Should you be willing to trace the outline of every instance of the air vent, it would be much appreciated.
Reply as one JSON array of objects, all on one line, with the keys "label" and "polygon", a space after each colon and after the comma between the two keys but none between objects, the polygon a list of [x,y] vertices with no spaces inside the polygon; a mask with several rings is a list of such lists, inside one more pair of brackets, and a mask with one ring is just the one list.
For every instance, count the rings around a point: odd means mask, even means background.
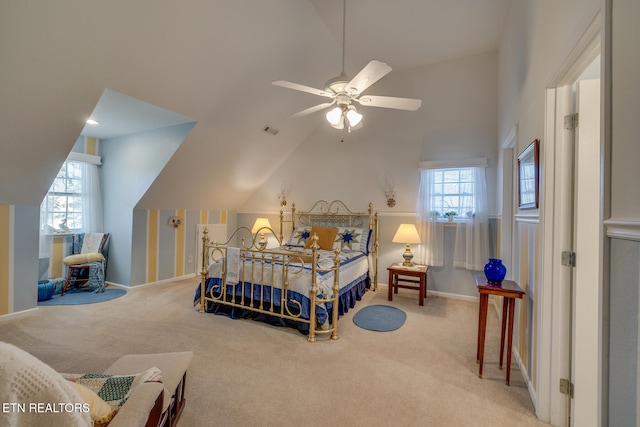
[{"label": "air vent", "polygon": [[277,135],[279,131],[276,129],[267,125],[263,128],[263,131],[275,136],[276,135]]}]

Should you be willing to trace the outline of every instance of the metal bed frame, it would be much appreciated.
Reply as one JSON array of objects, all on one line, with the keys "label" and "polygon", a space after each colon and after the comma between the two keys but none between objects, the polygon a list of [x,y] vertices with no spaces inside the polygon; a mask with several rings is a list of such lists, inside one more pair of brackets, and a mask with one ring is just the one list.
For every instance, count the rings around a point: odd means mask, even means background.
[{"label": "metal bed frame", "polygon": [[[280,231],[278,235],[271,229],[279,244],[277,249],[266,249],[265,245],[261,244],[258,236],[266,231],[266,227],[253,234],[248,227],[238,227],[224,243],[211,242],[206,228],[203,233],[203,245],[200,290],[200,311],[204,313],[207,302],[228,306],[302,323],[309,324],[308,341],[315,342],[317,335],[330,335],[330,339],[338,340],[339,270],[339,249],[334,249],[333,264],[330,268],[320,269],[317,264],[319,253],[318,236],[312,235],[311,253],[299,250],[283,248],[285,224],[291,223],[291,232],[299,225],[330,227],[358,227],[370,229],[372,242],[370,252],[373,262],[371,284],[372,290],[377,291],[378,243],[378,216],[370,202],[367,212],[353,212],[341,201],[327,202],[321,199],[307,211],[296,211],[295,203],[292,204],[290,218],[286,220],[284,211],[280,210]],[[231,242],[240,239],[240,265],[247,261],[252,261],[248,274],[243,268],[237,284],[228,284],[226,262],[221,263],[221,282],[212,286],[210,292],[206,295],[206,285],[210,260],[226,259],[228,249]],[[301,303],[288,297],[289,279],[297,274],[303,274],[305,263],[311,264],[311,284],[308,295],[309,301],[309,319],[303,318]],[[334,272],[332,291],[331,295],[320,297],[318,293],[318,272]],[[333,303],[331,320],[322,325],[318,324],[316,316],[316,304]],[[281,289],[279,299],[276,295],[274,279],[278,281],[277,287]],[[239,294],[235,286],[240,286]],[[268,282],[273,286],[262,285]]]}]

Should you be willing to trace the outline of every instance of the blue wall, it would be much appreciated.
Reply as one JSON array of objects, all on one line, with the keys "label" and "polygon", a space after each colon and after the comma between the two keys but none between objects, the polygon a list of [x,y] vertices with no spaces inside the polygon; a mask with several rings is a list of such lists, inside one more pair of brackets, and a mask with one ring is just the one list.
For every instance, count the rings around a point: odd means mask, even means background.
[{"label": "blue wall", "polygon": [[638,359],[638,332],[639,292],[637,284],[640,283],[640,273],[638,269],[638,261],[640,257],[640,243],[619,239],[612,239],[611,248],[610,322],[609,329],[610,336],[609,353],[609,386],[610,390],[609,403],[610,426],[635,425],[636,416]]},{"label": "blue wall", "polygon": [[112,233],[109,256],[109,266],[106,279],[111,282],[124,285],[131,285],[132,270],[131,266],[133,259],[132,253],[133,235],[138,235],[140,231],[134,231],[134,208],[195,124],[193,122],[121,137],[101,140],[100,144],[102,159],[101,176],[105,232]]},{"label": "blue wall", "polygon": [[38,252],[39,254],[39,230],[40,206],[22,205],[14,207],[14,234],[13,257],[14,285],[14,304],[13,311],[16,312],[34,308],[37,304],[37,286],[39,267]]}]

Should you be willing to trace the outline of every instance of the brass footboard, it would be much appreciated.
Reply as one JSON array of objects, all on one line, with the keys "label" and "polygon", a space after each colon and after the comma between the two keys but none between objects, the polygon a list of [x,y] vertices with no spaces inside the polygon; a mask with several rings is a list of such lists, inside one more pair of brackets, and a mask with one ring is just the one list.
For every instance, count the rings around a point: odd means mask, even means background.
[{"label": "brass footboard", "polygon": [[[339,249],[334,250],[333,265],[329,268],[318,268],[319,249],[317,236],[312,236],[311,252],[290,251],[279,248],[271,250],[261,247],[257,240],[257,232],[254,236],[247,227],[239,227],[225,243],[210,242],[207,229],[203,234],[202,266],[200,288],[200,311],[205,312],[205,304],[209,302],[243,309],[309,325],[308,341],[315,342],[317,334],[330,334],[331,339],[338,339],[339,288]],[[309,319],[303,317],[303,306],[298,300],[290,298],[293,280],[297,284],[303,280],[296,280],[298,275],[310,275],[310,286],[306,292],[298,286],[294,291],[309,298]],[[229,246],[229,242],[245,233],[252,237],[247,245],[243,236],[237,261],[239,268],[231,276],[237,275],[237,284],[229,280],[229,258],[235,250]],[[317,319],[317,304],[333,303],[331,319],[319,326]],[[319,273],[333,272],[333,284],[330,292],[319,292],[318,283]],[[219,278],[220,282],[213,285],[207,293],[207,281],[210,269],[216,270],[212,277]],[[306,268],[311,265],[311,274]],[[280,297],[276,295],[280,289]]]}]

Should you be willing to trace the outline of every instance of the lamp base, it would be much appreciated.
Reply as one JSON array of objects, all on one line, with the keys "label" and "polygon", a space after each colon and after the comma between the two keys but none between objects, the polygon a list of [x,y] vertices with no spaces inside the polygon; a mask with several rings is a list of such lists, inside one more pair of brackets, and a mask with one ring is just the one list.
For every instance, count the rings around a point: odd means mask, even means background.
[{"label": "lamp base", "polygon": [[412,263],[413,255],[410,249],[410,244],[407,244],[406,247],[405,251],[403,254],[404,261],[402,265],[405,266],[409,267],[414,265],[413,261]]}]

